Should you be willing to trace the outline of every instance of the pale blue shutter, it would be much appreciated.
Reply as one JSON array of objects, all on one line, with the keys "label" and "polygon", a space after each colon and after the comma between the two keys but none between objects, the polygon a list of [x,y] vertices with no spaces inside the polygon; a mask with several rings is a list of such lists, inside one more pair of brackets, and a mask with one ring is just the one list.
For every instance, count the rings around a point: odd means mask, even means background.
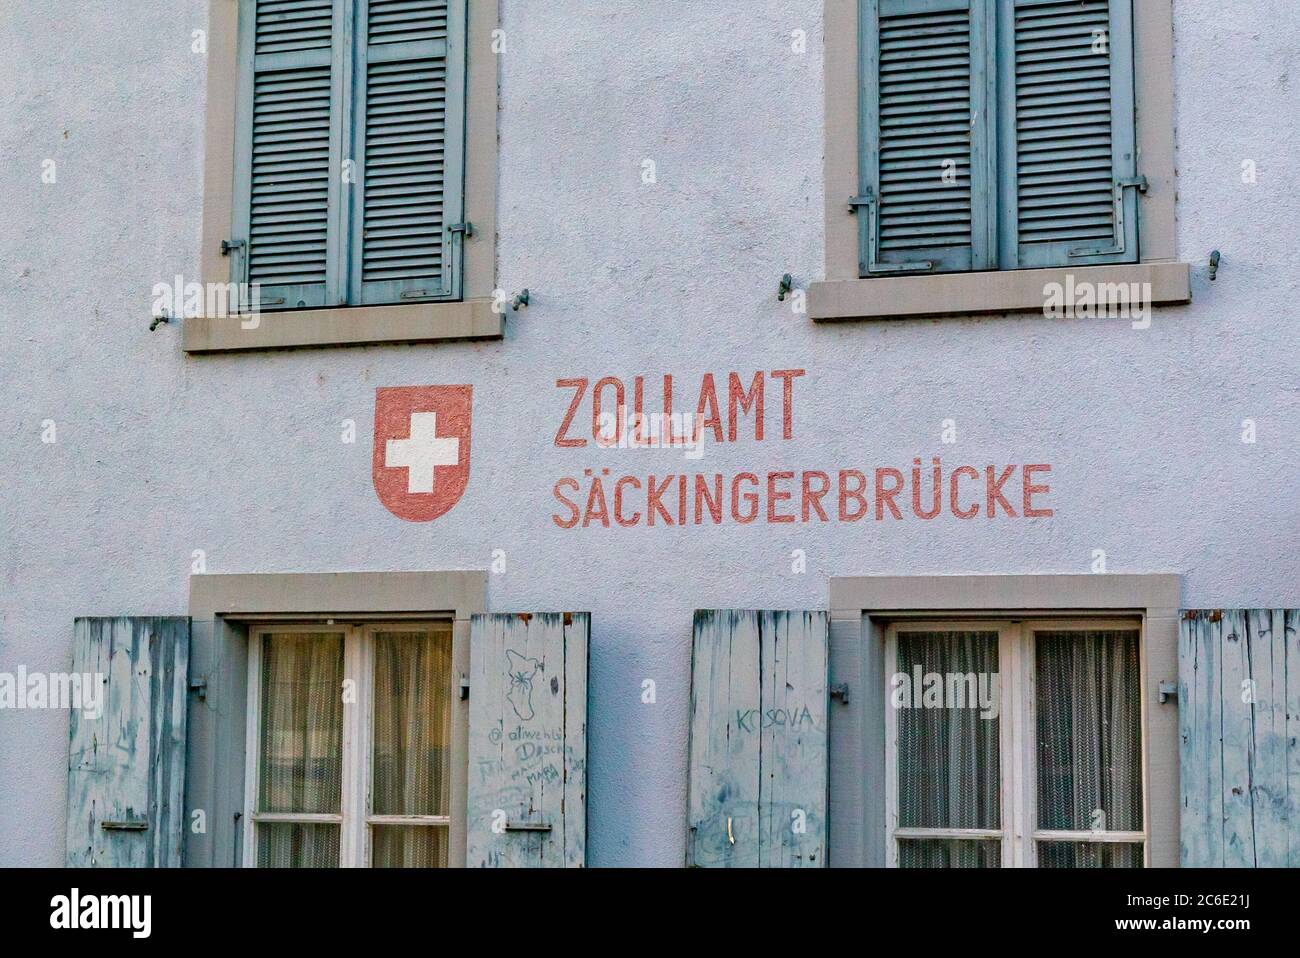
[{"label": "pale blue shutter", "polygon": [[1082,265],[1138,261],[1138,251],[1132,0],[1000,0],[1000,77],[1002,268]]},{"label": "pale blue shutter", "polygon": [[236,121],[235,208],[233,238],[247,245],[232,252],[232,281],[259,284],[262,309],[330,306],[339,300],[340,244],[339,202],[343,119],[340,107],[343,80],[342,21],[346,0],[242,0],[240,10],[240,86]]},{"label": "pale blue shutter", "polygon": [[860,221],[862,277],[905,272],[963,271],[993,268],[997,249],[992,197],[996,188],[993,106],[995,71],[992,66],[994,10],[982,0],[863,0],[861,195],[855,201]]},{"label": "pale blue shutter", "polygon": [[1181,864],[1185,867],[1300,867],[1300,733],[1300,611],[1293,609],[1229,609],[1184,611],[1180,627],[1178,704],[1181,739],[1180,770],[1181,796]]},{"label": "pale blue shutter", "polygon": [[[72,867],[180,867],[185,823],[184,793],[190,621],[182,617],[76,618],[74,628],[73,675],[81,686],[82,700],[71,709],[66,824],[66,864]],[[86,699],[87,683],[94,684],[95,698]]]},{"label": "pale blue shutter", "polygon": [[821,611],[700,610],[695,613],[692,661],[688,787],[687,865],[695,867],[822,867],[826,865],[828,756],[828,615]]},{"label": "pale blue shutter", "polygon": [[459,298],[462,230],[466,30],[466,0],[355,0],[357,17],[353,104],[353,152],[359,172],[353,191],[351,278],[354,301],[367,304]]},{"label": "pale blue shutter", "polygon": [[467,863],[469,867],[584,867],[586,859],[587,727],[587,673],[590,613],[484,613],[471,616],[469,714],[469,777],[467,801]]}]

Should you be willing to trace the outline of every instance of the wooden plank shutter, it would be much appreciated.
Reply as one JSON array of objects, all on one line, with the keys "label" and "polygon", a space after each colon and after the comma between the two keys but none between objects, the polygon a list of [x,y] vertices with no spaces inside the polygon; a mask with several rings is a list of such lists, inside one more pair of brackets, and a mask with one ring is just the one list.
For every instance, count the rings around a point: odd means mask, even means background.
[{"label": "wooden plank shutter", "polygon": [[905,272],[965,271],[992,268],[996,257],[994,103],[996,72],[992,62],[995,10],[980,0],[865,0],[863,31],[863,106],[860,197],[855,202],[860,220],[862,277]]},{"label": "wooden plank shutter", "polygon": [[1180,626],[1179,707],[1181,742],[1181,864],[1187,867],[1300,867],[1300,610],[1206,610],[1184,612]]},{"label": "wooden plank shutter", "polygon": [[489,614],[475,614],[471,621],[470,674],[470,743],[467,830],[467,864],[472,867],[581,867],[585,865],[586,791],[587,656],[590,622],[589,613]]},{"label": "wooden plank shutter", "polygon": [[358,17],[355,74],[353,151],[360,173],[353,187],[352,282],[361,303],[396,303],[459,297],[462,232],[455,229],[463,220],[463,177],[466,28],[466,0],[356,0]]},{"label": "wooden plank shutter", "polygon": [[1001,268],[1064,266],[1138,261],[1137,199],[1132,0],[999,0],[1001,168]]},{"label": "wooden plank shutter", "polygon": [[189,640],[189,618],[116,617],[75,619],[73,672],[99,683],[99,715],[75,707],[71,712],[66,827],[66,864],[73,867],[179,867],[182,862]]},{"label": "wooden plank shutter", "polygon": [[706,867],[822,867],[826,860],[827,754],[827,659],[828,617],[824,611],[696,611],[694,625],[689,759],[687,865]]},{"label": "wooden plank shutter", "polygon": [[232,260],[232,280],[260,284],[261,309],[316,307],[338,303],[342,249],[339,218],[342,165],[344,32],[341,27],[346,0],[244,0],[240,12],[240,88],[237,112],[234,238],[248,243]]}]

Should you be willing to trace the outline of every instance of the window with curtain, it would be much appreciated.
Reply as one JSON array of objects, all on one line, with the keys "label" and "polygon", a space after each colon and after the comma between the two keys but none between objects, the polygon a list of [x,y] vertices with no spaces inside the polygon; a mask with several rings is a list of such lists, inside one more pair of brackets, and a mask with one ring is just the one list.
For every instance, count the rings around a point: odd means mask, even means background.
[{"label": "window with curtain", "polygon": [[463,239],[470,227],[463,220],[466,24],[467,0],[240,0],[239,59],[232,238],[223,248],[231,257],[232,282],[257,287],[260,310],[413,303],[460,298]]},{"label": "window with curtain", "polygon": [[1132,0],[859,0],[863,23],[861,59],[860,196],[852,201],[860,217],[860,276],[1078,266],[1138,262],[1137,192],[1146,188],[1137,168]]},{"label": "window with curtain", "polygon": [[404,623],[387,626],[294,627],[276,626],[250,629],[248,797],[245,863],[266,867],[324,868],[367,864],[376,867],[445,867],[448,863],[452,753],[452,644],[450,623]]},{"label": "window with curtain", "polygon": [[899,867],[1143,867],[1145,839],[1142,779],[1143,761],[1140,624],[1122,621],[1049,621],[895,624],[886,631],[888,684],[886,703],[888,862]]}]

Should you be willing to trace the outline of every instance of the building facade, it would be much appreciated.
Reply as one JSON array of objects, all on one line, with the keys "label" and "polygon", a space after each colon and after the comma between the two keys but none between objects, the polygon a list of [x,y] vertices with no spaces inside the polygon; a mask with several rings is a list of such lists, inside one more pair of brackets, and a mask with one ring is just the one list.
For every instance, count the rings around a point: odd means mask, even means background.
[{"label": "building facade", "polygon": [[785,0],[597,4],[575,0],[88,0],[54,19],[44,4],[15,0],[0,11],[3,315],[0,535],[0,864],[953,865],[1300,865],[1299,781],[1300,559],[1293,454],[1299,438],[1295,163],[1300,15],[1279,0]]}]

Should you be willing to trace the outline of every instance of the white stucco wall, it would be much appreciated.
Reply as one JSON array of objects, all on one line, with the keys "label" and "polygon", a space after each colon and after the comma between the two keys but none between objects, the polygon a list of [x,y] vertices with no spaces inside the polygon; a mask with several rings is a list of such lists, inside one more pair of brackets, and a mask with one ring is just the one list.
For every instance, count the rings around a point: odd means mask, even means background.
[{"label": "white stucco wall", "polygon": [[[682,862],[691,611],[698,607],[825,607],[828,575],[1086,572],[1101,548],[1114,572],[1182,572],[1188,607],[1295,605],[1300,597],[1300,517],[1294,468],[1300,441],[1296,144],[1300,142],[1300,13],[1292,0],[1178,0],[1176,12],[1180,257],[1193,263],[1194,306],[1159,310],[1146,332],[1119,320],[1052,321],[1036,316],[817,326],[774,299],[782,272],[803,284],[821,274],[823,257],[821,0],[503,1],[498,285],[533,290],[533,307],[511,318],[504,342],[185,357],[176,325],[148,331],[152,285],[198,271],[205,58],[190,52],[191,32],[206,26],[206,0],[82,0],[52,17],[47,0],[8,0],[0,23],[0,671],[67,669],[74,615],[185,613],[192,551],[205,550],[208,572],[487,568],[493,548],[506,550],[507,571],[489,579],[491,609],[591,609],[589,863],[674,865]],[[948,463],[1051,463],[1051,519],[805,524],[559,529],[552,485],[589,467],[638,474],[898,467],[937,454]],[[569,399],[556,378],[646,375],[650,397],[666,372],[692,405],[701,374],[806,368],[795,388],[794,439],[780,441],[780,389],[768,393],[768,439],[707,447],[701,463],[683,463],[677,451],[557,449],[553,440]],[[376,386],[472,383],[474,388],[473,469],[465,499],[433,524],[406,524],[385,511],[371,488],[371,427]],[[0,865],[62,863],[67,714],[0,710]],[[1204,262],[1215,247],[1225,256],[1217,284],[1209,285]],[[959,443],[939,444],[942,420],[956,420]],[[1244,418],[1258,422],[1258,443],[1239,441]],[[808,53],[791,53],[790,33],[808,31]],[[658,704],[641,704],[643,679],[656,680]],[[340,442],[342,419],[358,423],[357,443]],[[1240,182],[1244,159],[1258,163],[1258,184]],[[791,574],[791,550],[806,550],[807,572]],[[642,184],[641,162],[655,160],[658,184]],[[57,161],[57,183],[42,184],[42,160]],[[57,443],[41,443],[44,419],[57,423]]]}]

